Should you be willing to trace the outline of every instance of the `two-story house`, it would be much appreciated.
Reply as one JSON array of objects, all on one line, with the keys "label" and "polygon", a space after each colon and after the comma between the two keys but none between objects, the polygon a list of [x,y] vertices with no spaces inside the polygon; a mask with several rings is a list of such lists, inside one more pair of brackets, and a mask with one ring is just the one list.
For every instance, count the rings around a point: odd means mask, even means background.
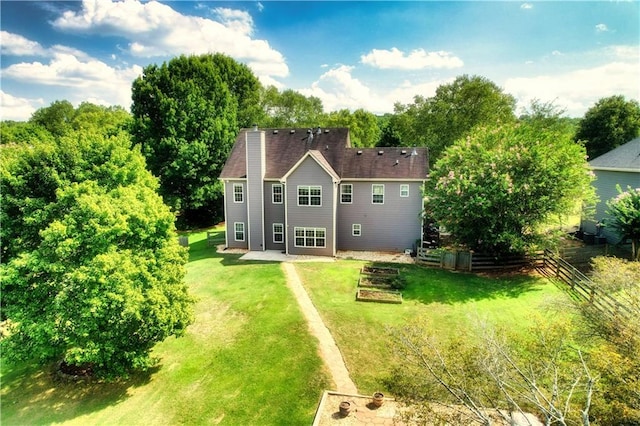
[{"label": "two-story house", "polygon": [[349,132],[347,128],[313,129],[260,129],[256,127],[240,132],[220,176],[224,184],[225,202],[226,246],[230,248],[244,248],[252,251],[277,250],[294,255],[319,255],[334,256],[338,250],[369,250],[401,252],[411,247],[421,238],[423,197],[422,186],[428,174],[428,152],[426,148],[354,148],[350,146]]}]

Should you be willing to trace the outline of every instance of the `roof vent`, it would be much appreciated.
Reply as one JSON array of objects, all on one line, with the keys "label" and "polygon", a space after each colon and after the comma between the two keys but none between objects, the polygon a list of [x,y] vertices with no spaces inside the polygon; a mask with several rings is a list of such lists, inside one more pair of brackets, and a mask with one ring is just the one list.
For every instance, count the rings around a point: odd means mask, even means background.
[{"label": "roof vent", "polygon": [[414,147],[411,153],[411,156],[417,156],[418,154],[416,148]]},{"label": "roof vent", "polygon": [[254,124],[253,131],[258,131],[258,125],[256,124]]},{"label": "roof vent", "polygon": [[294,134],[295,133],[295,129],[291,129],[290,132],[290,134]]},{"label": "roof vent", "polygon": [[395,165],[398,165],[399,164],[399,160],[397,159],[396,158]]},{"label": "roof vent", "polygon": [[383,155],[384,151],[383,150],[379,150],[378,153],[378,155]]},{"label": "roof vent", "polygon": [[307,134],[311,134],[312,133],[311,129],[308,129],[307,132]]},{"label": "roof vent", "polygon": [[322,131],[319,125],[316,132],[317,136],[318,135],[322,134]]},{"label": "roof vent", "polygon": [[326,145],[325,148],[325,150],[329,150],[329,145]]},{"label": "roof vent", "polygon": [[329,132],[329,129],[325,129],[324,132],[326,134],[330,133]]},{"label": "roof vent", "polygon": [[357,153],[357,155],[362,155],[362,150],[358,150]]},{"label": "roof vent", "polygon": [[278,134],[278,130],[276,128],[274,131],[273,129],[273,134]]},{"label": "roof vent", "polygon": [[406,155],[407,151],[403,149],[402,151],[401,149],[401,154],[404,155]]}]

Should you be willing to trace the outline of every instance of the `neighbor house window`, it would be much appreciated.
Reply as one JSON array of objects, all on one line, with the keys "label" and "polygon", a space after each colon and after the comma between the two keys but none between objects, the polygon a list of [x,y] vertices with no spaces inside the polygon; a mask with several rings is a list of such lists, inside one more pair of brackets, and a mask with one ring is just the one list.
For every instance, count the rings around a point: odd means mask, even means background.
[{"label": "neighbor house window", "polygon": [[352,184],[341,184],[341,203],[348,204],[352,204],[353,186]]},{"label": "neighbor house window", "polygon": [[321,206],[322,192],[322,186],[298,186],[298,206]]},{"label": "neighbor house window", "polygon": [[281,204],[283,201],[283,188],[282,184],[272,184],[272,203],[277,204]]},{"label": "neighbor house window", "polygon": [[409,185],[407,184],[401,184],[400,187],[400,197],[409,197]]},{"label": "neighbor house window", "polygon": [[284,241],[284,229],[283,224],[279,223],[274,223],[273,226],[273,242],[276,243],[283,243]]},{"label": "neighbor house window", "polygon": [[234,198],[234,202],[237,203],[243,203],[244,201],[244,194],[243,185],[241,184],[234,184],[233,186]]},{"label": "neighbor house window", "polygon": [[384,202],[384,184],[373,184],[372,187],[372,203],[375,204],[383,204]]},{"label": "neighbor house window", "polygon": [[324,248],[326,245],[326,228],[294,227],[295,237],[295,247],[299,247]]},{"label": "neighbor house window", "polygon": [[361,236],[361,224],[352,224],[352,236]]},{"label": "neighbor house window", "polygon": [[235,234],[235,240],[238,241],[245,241],[245,224],[240,222],[236,222],[235,224],[234,222]]}]

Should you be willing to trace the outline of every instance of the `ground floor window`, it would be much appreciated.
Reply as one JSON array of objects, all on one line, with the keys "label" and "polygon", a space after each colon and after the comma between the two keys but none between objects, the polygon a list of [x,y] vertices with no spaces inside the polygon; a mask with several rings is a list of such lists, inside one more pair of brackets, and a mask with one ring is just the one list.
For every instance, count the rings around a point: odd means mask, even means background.
[{"label": "ground floor window", "polygon": [[283,243],[284,241],[284,229],[283,224],[279,223],[274,223],[273,226],[273,242],[276,243]]},{"label": "ground floor window", "polygon": [[361,224],[352,224],[352,236],[361,236]]},{"label": "ground floor window", "polygon": [[235,222],[234,224],[235,236],[235,240],[238,241],[245,241],[245,224],[240,222]]},{"label": "ground floor window", "polygon": [[326,247],[326,228],[294,227],[295,237],[295,247],[312,247],[322,248]]}]

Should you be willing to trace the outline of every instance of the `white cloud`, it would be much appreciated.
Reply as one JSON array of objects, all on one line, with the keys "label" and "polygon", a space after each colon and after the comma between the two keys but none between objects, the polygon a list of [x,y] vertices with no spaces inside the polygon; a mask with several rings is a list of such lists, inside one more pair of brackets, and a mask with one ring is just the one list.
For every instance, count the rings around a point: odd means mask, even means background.
[{"label": "white cloud", "polygon": [[247,12],[225,8],[216,8],[212,11],[218,20],[180,14],[167,5],[153,1],[146,3],[134,0],[124,1],[100,0],[102,1],[84,0],[80,11],[66,11],[52,23],[57,29],[104,35],[115,35],[129,40],[129,53],[134,56],[142,57],[173,56],[181,54],[200,54],[212,52],[224,53],[238,60],[249,63],[259,77],[286,77],[290,71],[282,54],[272,48],[266,40],[252,39],[254,21]]},{"label": "white cloud", "polygon": [[520,8],[523,9],[528,10],[533,8],[533,5],[529,3],[525,3],[521,4]]},{"label": "white cloud", "polygon": [[34,112],[44,104],[43,98],[35,99],[29,99],[16,97],[1,90],[0,91],[0,120],[8,120],[25,121],[29,119]]},{"label": "white cloud", "polygon": [[552,51],[552,55],[555,56],[563,56],[563,53],[557,50],[553,50],[555,51]]},{"label": "white cloud", "polygon": [[264,5],[263,3],[258,1],[256,4],[258,11],[261,12],[264,10]]},{"label": "white cloud", "polygon": [[361,63],[382,69],[392,69],[413,70],[431,68],[444,68],[449,69],[462,67],[464,64],[462,60],[449,52],[442,51],[428,52],[423,49],[412,50],[408,55],[394,47],[390,50],[378,49],[373,49],[370,53],[361,56]]},{"label": "white cloud", "polygon": [[596,32],[600,33],[603,32],[608,32],[609,30],[606,24],[604,24],[600,23],[595,26]]},{"label": "white cloud", "polygon": [[0,47],[1,53],[5,55],[26,56],[43,56],[46,52],[44,48],[37,42],[29,40],[20,35],[8,32],[3,30],[4,31],[0,31]]},{"label": "white cloud", "polygon": [[566,108],[568,115],[577,117],[582,116],[599,98],[620,94],[632,99],[638,99],[640,92],[640,84],[638,80],[638,63],[618,62],[612,62],[607,64],[590,68],[582,69],[555,75],[543,75],[527,78],[508,78],[504,84],[505,91],[517,97],[519,108],[528,107],[531,100],[553,101],[559,106]]}]

